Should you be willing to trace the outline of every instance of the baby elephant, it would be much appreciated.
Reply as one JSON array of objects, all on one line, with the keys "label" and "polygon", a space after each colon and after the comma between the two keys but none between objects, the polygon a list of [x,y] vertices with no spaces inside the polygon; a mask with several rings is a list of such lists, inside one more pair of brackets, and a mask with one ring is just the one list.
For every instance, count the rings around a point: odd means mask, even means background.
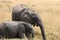
[{"label": "baby elephant", "polygon": [[30,40],[30,36],[31,34],[33,40],[34,35],[34,31],[31,24],[25,22],[19,21],[7,21],[0,24],[0,38],[9,38],[7,39],[11,38],[9,39],[14,38],[20,38],[22,40],[23,37],[24,39],[24,33],[28,39],[29,40]]}]

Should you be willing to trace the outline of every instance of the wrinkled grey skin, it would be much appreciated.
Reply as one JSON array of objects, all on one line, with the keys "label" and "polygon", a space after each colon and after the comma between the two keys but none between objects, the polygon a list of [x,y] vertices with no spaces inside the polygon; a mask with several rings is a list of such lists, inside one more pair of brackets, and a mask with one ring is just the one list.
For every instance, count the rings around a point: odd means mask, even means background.
[{"label": "wrinkled grey skin", "polygon": [[15,21],[22,21],[27,22],[35,26],[35,25],[40,27],[42,34],[43,40],[47,40],[46,39],[44,28],[42,21],[38,15],[36,15],[38,14],[33,11],[35,10],[32,10],[23,5],[19,5],[15,7],[14,7],[12,11],[12,20]]},{"label": "wrinkled grey skin", "polygon": [[34,31],[31,24],[25,22],[19,21],[20,22],[16,21],[7,21],[0,24],[0,38],[20,38],[20,39],[24,38],[24,32],[25,34],[28,39],[29,40],[30,40],[30,36],[32,33],[32,40],[34,36]]}]

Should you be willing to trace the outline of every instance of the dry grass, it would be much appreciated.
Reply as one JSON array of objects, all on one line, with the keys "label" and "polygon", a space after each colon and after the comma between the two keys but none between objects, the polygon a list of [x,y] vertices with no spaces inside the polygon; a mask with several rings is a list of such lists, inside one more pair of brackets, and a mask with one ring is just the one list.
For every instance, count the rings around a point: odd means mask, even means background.
[{"label": "dry grass", "polygon": [[[44,26],[45,29],[45,32],[46,32],[46,37],[47,37],[47,40],[60,40],[60,0],[26,0],[26,1],[25,0],[10,0],[9,2],[8,0],[4,1],[3,0],[0,0],[0,23],[4,21],[10,20],[11,21],[11,11],[12,11],[12,9],[15,6],[20,4],[24,4],[27,5],[27,7],[32,8],[41,16],[41,19],[42,19]],[[41,32],[39,32],[39,28],[36,27],[34,29],[35,30],[35,35],[37,36],[34,38],[34,40],[39,40],[42,39],[42,37],[40,37],[41,36]],[[36,30],[35,29],[36,29]],[[40,35],[40,36],[39,35]]]}]

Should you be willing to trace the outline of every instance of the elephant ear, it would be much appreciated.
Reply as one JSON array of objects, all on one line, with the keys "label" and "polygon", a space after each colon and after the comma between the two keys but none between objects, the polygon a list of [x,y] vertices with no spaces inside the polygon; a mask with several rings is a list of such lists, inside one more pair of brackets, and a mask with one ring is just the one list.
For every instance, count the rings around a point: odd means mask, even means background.
[{"label": "elephant ear", "polygon": [[21,15],[20,17],[22,20],[28,22],[26,21],[30,21],[30,13],[28,11],[24,11]]}]

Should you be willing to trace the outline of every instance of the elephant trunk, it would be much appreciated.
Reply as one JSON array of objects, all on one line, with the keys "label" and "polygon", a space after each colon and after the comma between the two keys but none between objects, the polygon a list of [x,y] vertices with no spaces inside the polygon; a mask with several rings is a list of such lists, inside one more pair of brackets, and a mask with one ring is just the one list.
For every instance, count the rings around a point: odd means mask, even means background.
[{"label": "elephant trunk", "polygon": [[44,40],[46,40],[44,28],[42,21],[38,15],[36,14],[31,14],[32,16],[31,15],[33,24],[34,26],[35,24],[40,27],[43,39]]},{"label": "elephant trunk", "polygon": [[44,40],[46,40],[45,34],[44,27],[41,21],[40,22],[39,21],[37,25],[40,27],[43,39]]}]

